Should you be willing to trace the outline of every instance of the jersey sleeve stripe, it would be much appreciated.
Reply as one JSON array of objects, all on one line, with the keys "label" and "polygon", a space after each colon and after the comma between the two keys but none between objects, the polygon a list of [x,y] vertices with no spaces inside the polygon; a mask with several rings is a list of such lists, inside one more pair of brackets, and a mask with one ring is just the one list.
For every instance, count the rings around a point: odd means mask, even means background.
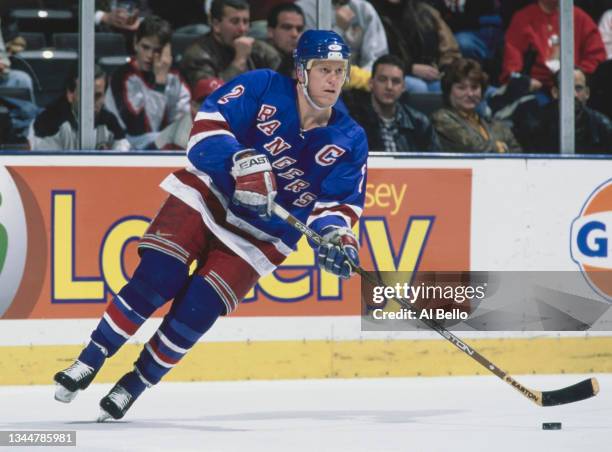
[{"label": "jersey sleeve stripe", "polygon": [[333,216],[342,218],[342,219],[345,223],[347,226],[352,228],[353,224],[350,217],[349,217],[345,215],[340,212],[325,212],[320,215],[315,217],[309,217],[307,221],[307,226],[310,226],[313,222],[322,218],[329,217]]},{"label": "jersey sleeve stripe", "polygon": [[225,117],[219,112],[207,112],[201,111],[196,114],[194,121],[195,122],[202,120],[210,120],[217,121],[226,122]]},{"label": "jersey sleeve stripe", "polygon": [[203,119],[201,120],[194,121],[191,132],[192,136],[199,133],[203,132],[219,130],[224,130],[230,132],[229,125],[224,121]]},{"label": "jersey sleeve stripe", "polygon": [[226,135],[235,138],[234,134],[228,131],[220,129],[221,130],[208,131],[199,133],[191,136],[188,142],[187,147],[187,151],[188,151],[201,141],[209,137],[219,135]]},{"label": "jersey sleeve stripe", "polygon": [[206,114],[206,115],[198,113],[192,127],[187,147],[187,150],[189,150],[202,140],[215,135],[227,135],[235,138],[235,135],[231,132],[228,124],[219,113],[218,116],[211,114]]},{"label": "jersey sleeve stripe", "polygon": [[334,207],[343,206],[350,208],[354,212],[357,217],[361,217],[363,209],[358,206],[350,204],[342,204],[339,202],[316,202],[313,208],[313,214],[319,210],[326,210],[334,208]]},{"label": "jersey sleeve stripe", "polygon": [[325,209],[320,208],[314,210],[308,218],[306,224],[309,225],[316,220],[323,217],[331,215],[336,215],[342,217],[346,222],[348,226],[353,227],[359,219],[359,215],[357,215],[354,209],[352,209],[350,205],[343,204],[333,207]]}]

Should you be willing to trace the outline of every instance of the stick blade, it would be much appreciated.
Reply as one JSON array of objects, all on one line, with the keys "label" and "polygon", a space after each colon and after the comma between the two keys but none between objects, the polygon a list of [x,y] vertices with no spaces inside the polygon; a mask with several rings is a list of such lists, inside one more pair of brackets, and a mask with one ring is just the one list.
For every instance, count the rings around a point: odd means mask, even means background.
[{"label": "stick blade", "polygon": [[542,394],[542,406],[554,406],[576,402],[595,396],[599,391],[599,385],[596,378],[590,378],[573,385],[558,390],[550,391],[544,391]]}]

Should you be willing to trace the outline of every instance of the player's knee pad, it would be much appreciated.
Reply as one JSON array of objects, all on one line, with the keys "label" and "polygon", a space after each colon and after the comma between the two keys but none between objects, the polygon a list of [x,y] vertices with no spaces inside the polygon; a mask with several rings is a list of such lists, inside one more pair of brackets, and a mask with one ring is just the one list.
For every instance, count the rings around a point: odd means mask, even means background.
[{"label": "player's knee pad", "polygon": [[172,308],[160,327],[160,331],[173,340],[180,348],[189,348],[212,326],[219,316],[225,313],[225,306],[218,294],[201,276],[195,276],[191,280],[185,292],[174,301]]},{"label": "player's knee pad", "polygon": [[134,309],[141,315],[147,317],[154,311],[170,299],[175,298],[188,280],[188,269],[187,265],[175,258],[159,251],[147,249],[142,254],[141,261],[129,283],[120,290],[119,295]]},{"label": "player's knee pad", "polygon": [[186,291],[176,298],[170,311],[166,316],[159,329],[146,345],[135,364],[137,370],[148,383],[155,384],[160,381],[163,376],[177,364],[180,360],[199,339],[214,323],[219,316],[225,312],[225,306],[215,291],[202,277],[196,276],[191,281]]}]

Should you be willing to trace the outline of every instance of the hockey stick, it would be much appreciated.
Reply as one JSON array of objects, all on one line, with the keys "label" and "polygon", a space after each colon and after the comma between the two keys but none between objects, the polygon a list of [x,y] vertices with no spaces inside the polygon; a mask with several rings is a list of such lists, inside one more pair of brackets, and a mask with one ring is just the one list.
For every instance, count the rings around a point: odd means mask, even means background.
[{"label": "hockey stick", "polygon": [[[540,406],[552,406],[572,403],[595,396],[599,390],[599,385],[596,378],[590,378],[570,386],[561,389],[550,391],[537,391],[525,387],[506,372],[498,367],[477,351],[464,342],[433,319],[419,319],[450,342],[460,350],[517,390],[524,396]],[[299,231],[319,246],[323,243],[323,238],[276,203],[273,203],[272,211],[280,218]],[[360,267],[355,267],[355,272],[372,285],[384,286],[382,281]],[[404,301],[392,299],[406,309],[413,310],[412,306]]]}]

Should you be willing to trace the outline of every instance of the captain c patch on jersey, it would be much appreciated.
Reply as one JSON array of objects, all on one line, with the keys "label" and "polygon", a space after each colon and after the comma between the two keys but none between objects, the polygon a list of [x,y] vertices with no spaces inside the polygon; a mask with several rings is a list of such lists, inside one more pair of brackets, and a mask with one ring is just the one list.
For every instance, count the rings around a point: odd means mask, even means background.
[{"label": "captain c patch on jersey", "polygon": [[317,152],[315,156],[315,160],[319,165],[324,166],[328,166],[334,164],[339,157],[343,155],[347,151],[335,145],[327,145]]}]

